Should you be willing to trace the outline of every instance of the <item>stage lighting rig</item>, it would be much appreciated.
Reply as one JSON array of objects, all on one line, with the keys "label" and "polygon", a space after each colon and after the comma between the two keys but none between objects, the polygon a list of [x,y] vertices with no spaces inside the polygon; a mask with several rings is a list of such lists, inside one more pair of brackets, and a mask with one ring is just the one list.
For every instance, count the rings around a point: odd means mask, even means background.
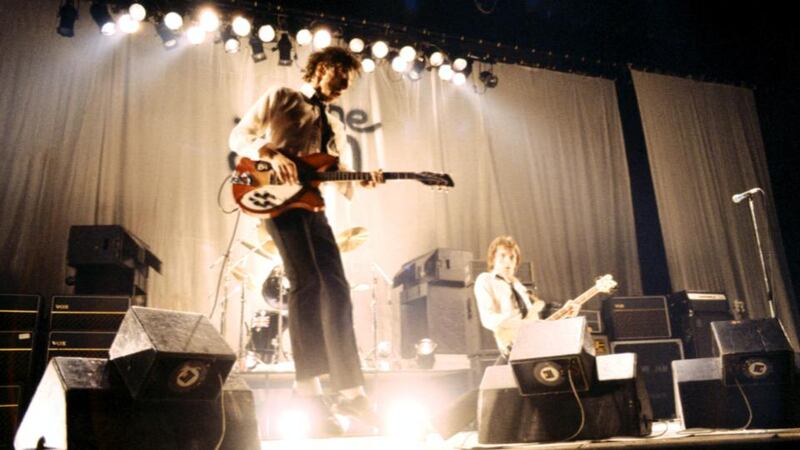
[{"label": "stage lighting rig", "polygon": [[266,60],[267,58],[262,40],[256,36],[250,36],[249,42],[252,52],[251,56],[252,60],[256,63],[261,62]]},{"label": "stage lighting rig", "polygon": [[113,20],[109,11],[107,3],[104,1],[97,0],[92,2],[90,9],[90,15],[98,26],[102,34],[109,36],[115,34],[116,30],[116,25]]},{"label": "stage lighting rig", "polygon": [[479,80],[483,83],[486,88],[495,88],[498,84],[499,81],[497,76],[493,72],[486,70],[479,73]]},{"label": "stage lighting rig", "polygon": [[288,33],[283,32],[277,44],[277,49],[279,53],[279,59],[278,64],[284,66],[288,66],[292,65],[293,60],[292,53],[293,47],[290,39]]},{"label": "stage lighting rig", "polygon": [[78,17],[78,10],[75,8],[73,0],[65,0],[62,4],[59,10],[59,24],[57,28],[58,34],[65,37],[74,37],[74,24]]},{"label": "stage lighting rig", "polygon": [[173,48],[177,46],[178,38],[176,34],[166,25],[165,20],[157,21],[154,25],[157,33],[161,39],[163,44],[165,48],[169,49]]}]

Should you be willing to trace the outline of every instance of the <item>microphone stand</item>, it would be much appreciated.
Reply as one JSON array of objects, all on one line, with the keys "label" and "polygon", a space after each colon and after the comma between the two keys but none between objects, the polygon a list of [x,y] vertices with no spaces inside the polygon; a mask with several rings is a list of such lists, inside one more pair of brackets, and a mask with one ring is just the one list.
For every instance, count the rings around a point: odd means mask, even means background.
[{"label": "microphone stand", "polygon": [[763,278],[765,288],[767,296],[767,300],[770,314],[770,318],[776,319],[776,313],[774,303],[772,287],[767,267],[758,229],[758,225],[754,205],[753,195],[748,196],[748,201],[750,213],[753,224],[753,228],[757,246]]}]

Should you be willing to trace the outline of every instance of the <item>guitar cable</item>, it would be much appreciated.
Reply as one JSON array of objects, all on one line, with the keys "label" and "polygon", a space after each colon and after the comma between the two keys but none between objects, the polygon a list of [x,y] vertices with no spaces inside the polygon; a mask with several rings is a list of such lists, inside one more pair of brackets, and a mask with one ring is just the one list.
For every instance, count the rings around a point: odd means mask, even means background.
[{"label": "guitar cable", "polygon": [[230,252],[236,236],[241,216],[241,211],[238,207],[231,210],[225,210],[221,202],[221,194],[224,187],[227,182],[232,179],[232,175],[228,175],[224,179],[219,188],[217,196],[217,201],[219,209],[225,214],[230,214],[237,212],[236,220],[234,225],[234,229],[231,236],[223,257],[218,274],[218,277],[215,290],[214,300],[210,314],[208,316],[209,320],[212,319],[217,308],[222,280],[225,268],[230,258]]},{"label": "guitar cable", "polygon": [[566,371],[568,376],[568,378],[572,392],[576,400],[580,413],[580,424],[578,428],[572,435],[567,438],[562,440],[562,442],[570,441],[578,436],[583,431],[585,424],[585,412],[581,400],[579,396],[572,377],[572,370],[568,367]]}]

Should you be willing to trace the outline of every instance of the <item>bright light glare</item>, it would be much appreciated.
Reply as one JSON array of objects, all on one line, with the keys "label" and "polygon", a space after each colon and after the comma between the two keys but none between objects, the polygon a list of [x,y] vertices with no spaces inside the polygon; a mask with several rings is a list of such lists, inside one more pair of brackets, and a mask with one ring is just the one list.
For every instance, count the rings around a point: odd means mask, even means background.
[{"label": "bright light glare", "polygon": [[408,64],[401,56],[397,56],[393,58],[391,63],[392,69],[396,71],[401,73],[406,71]]},{"label": "bright light glare", "polygon": [[189,28],[186,33],[187,38],[190,43],[196,45],[201,44],[205,39],[206,33],[202,27],[194,25]]},{"label": "bright light glare", "polygon": [[115,34],[116,32],[116,24],[112,22],[106,22],[101,28],[101,33],[106,36],[111,36]]},{"label": "bright light glare", "polygon": [[391,403],[384,418],[388,434],[397,438],[410,438],[415,439],[421,437],[427,432],[430,421],[430,413],[424,405],[412,399],[397,400]]},{"label": "bright light glare", "polygon": [[466,77],[463,72],[458,72],[453,75],[453,77],[452,82],[456,85],[464,85],[466,82]]},{"label": "bright light glare", "polygon": [[313,38],[310,30],[306,29],[302,29],[297,32],[296,39],[298,45],[303,46],[307,45],[311,43]]},{"label": "bright light glare", "polygon": [[250,34],[251,30],[251,25],[250,21],[243,17],[237,15],[233,20],[231,25],[234,33],[240,37],[244,37]]},{"label": "bright light glare", "polygon": [[313,40],[313,44],[314,48],[318,49],[322,49],[331,45],[332,39],[331,33],[326,29],[319,29],[314,33]]},{"label": "bright light glare", "polygon": [[444,63],[444,56],[441,52],[437,51],[434,51],[430,56],[430,62],[432,66],[437,67]]},{"label": "bright light glare", "polygon": [[118,18],[118,23],[119,29],[123,32],[129,34],[133,33],[139,30],[140,26],[140,22],[139,22],[134,19],[128,14],[124,14]]},{"label": "bright light glare", "polygon": [[372,55],[379,59],[384,58],[388,53],[389,49],[387,44],[383,41],[378,41],[372,44]]},{"label": "bright light glare", "polygon": [[359,53],[363,51],[364,50],[365,44],[363,40],[359,38],[354,38],[350,40],[349,45],[350,50],[354,53]]},{"label": "bright light glare", "polygon": [[259,28],[258,35],[259,39],[264,42],[270,42],[275,39],[276,35],[275,29],[270,25],[264,25]]},{"label": "bright light glare", "polygon": [[170,12],[164,16],[164,23],[167,28],[171,30],[175,31],[179,29],[183,26],[183,20],[181,15],[175,12]]},{"label": "bright light glare", "polygon": [[239,50],[241,45],[239,40],[234,38],[233,38],[226,40],[224,44],[225,51],[228,53],[237,53]]},{"label": "bright light glare", "polygon": [[402,47],[399,53],[400,57],[405,61],[407,62],[411,62],[415,59],[416,55],[416,50],[411,46],[406,46]]},{"label": "bright light glare", "polygon": [[451,66],[448,64],[444,64],[440,66],[438,70],[438,74],[440,78],[441,79],[445,81],[450,81],[453,77],[454,73]]},{"label": "bright light glare", "polygon": [[374,71],[376,67],[375,63],[372,59],[368,58],[365,58],[361,61],[362,69],[365,73],[370,73]]},{"label": "bright light glare", "polygon": [[128,11],[131,17],[136,21],[140,22],[145,19],[146,15],[146,10],[144,6],[138,3],[134,3],[129,7]]},{"label": "bright light glare", "polygon": [[453,63],[453,69],[457,71],[463,71],[467,66],[467,61],[463,58],[456,58]]},{"label": "bright light glare", "polygon": [[209,8],[207,8],[201,12],[199,21],[201,26],[204,31],[209,32],[214,32],[219,28],[220,24],[220,20],[216,12]]},{"label": "bright light glare", "polygon": [[297,409],[284,411],[278,418],[277,423],[277,429],[279,434],[286,439],[302,439],[308,437],[310,430],[310,421],[308,416],[304,411]]}]

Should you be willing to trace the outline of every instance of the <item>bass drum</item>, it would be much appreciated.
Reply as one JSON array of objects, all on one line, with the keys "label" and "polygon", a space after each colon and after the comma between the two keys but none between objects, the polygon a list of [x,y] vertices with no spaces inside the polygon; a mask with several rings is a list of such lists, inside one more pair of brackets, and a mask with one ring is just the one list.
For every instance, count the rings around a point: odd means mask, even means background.
[{"label": "bass drum", "polygon": [[261,357],[274,355],[275,347],[272,342],[277,335],[278,325],[278,313],[263,309],[256,312],[251,322],[250,333],[250,340],[247,345],[247,349],[255,352],[263,356]]}]

